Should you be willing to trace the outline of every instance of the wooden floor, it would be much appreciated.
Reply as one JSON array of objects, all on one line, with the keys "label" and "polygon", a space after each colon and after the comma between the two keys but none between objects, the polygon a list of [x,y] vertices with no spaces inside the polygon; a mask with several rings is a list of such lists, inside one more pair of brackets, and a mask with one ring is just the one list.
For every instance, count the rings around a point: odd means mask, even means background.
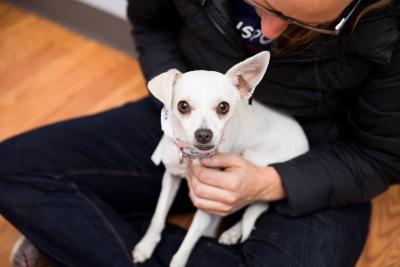
[{"label": "wooden floor", "polygon": [[[107,109],[144,96],[146,92],[143,78],[136,60],[127,55],[89,40],[53,23],[18,9],[0,0],[0,141],[8,137],[35,127],[64,119],[92,113]],[[400,187],[393,187],[390,191],[374,200],[374,209],[369,240],[357,267],[400,267]],[[0,216],[0,267],[8,267],[8,255],[11,247],[19,234],[15,229]]]}]

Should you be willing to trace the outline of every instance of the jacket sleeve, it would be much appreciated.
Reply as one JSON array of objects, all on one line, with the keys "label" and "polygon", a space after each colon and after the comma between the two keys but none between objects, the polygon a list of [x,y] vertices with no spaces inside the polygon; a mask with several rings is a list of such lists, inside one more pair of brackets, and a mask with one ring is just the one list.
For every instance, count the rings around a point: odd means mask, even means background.
[{"label": "jacket sleeve", "polygon": [[179,33],[182,22],[180,17],[174,5],[172,0],[129,0],[128,7],[128,17],[133,26],[132,33],[136,46],[139,61],[146,80],[149,80],[155,76],[172,68],[175,68],[183,72],[189,70],[184,58],[179,47]]},{"label": "jacket sleeve", "polygon": [[400,181],[400,49],[398,44],[389,64],[375,64],[362,85],[353,103],[346,113],[346,131],[343,139],[319,149],[313,149],[301,156],[287,162],[273,165],[281,176],[283,184],[287,194],[287,199],[276,203],[275,208],[279,212],[293,216],[297,216],[329,207],[336,207],[365,202],[384,191],[391,185]]}]

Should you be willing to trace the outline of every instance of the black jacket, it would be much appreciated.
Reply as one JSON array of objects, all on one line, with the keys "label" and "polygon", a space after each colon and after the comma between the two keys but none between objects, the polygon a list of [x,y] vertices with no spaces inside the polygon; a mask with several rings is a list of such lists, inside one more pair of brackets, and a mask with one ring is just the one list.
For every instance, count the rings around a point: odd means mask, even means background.
[{"label": "black jacket", "polygon": [[[354,31],[347,27],[338,37],[323,36],[310,46],[285,53],[272,53],[268,72],[254,93],[257,100],[295,116],[304,128],[310,143],[310,152],[287,162],[273,165],[281,175],[288,199],[276,203],[275,207],[279,212],[292,215],[300,215],[327,207],[343,206],[367,201],[387,189],[389,185],[400,181],[400,67],[399,20],[394,6],[398,2],[363,17]],[[225,72],[234,64],[250,56],[234,28],[229,0],[130,0],[128,15],[133,24],[133,33],[144,75],[148,79],[171,68],[177,68],[183,71],[195,69],[205,69]],[[371,4],[372,0],[364,0],[363,4]]]}]

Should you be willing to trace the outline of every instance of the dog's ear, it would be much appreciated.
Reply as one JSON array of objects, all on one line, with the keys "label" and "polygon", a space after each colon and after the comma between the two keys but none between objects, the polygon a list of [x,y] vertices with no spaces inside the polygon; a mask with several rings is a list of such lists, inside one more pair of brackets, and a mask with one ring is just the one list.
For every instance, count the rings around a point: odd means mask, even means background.
[{"label": "dog's ear", "polygon": [[251,97],[254,90],[257,85],[262,79],[267,69],[270,58],[270,53],[267,51],[263,51],[237,64],[227,71],[226,75],[232,79],[235,85],[238,89],[240,93],[241,97],[247,98]]},{"label": "dog's ear", "polygon": [[176,81],[180,78],[182,74],[179,70],[175,69],[171,69],[166,72],[160,74],[152,79],[148,82],[148,87],[152,95],[154,95],[157,99],[161,101],[167,109],[171,109],[170,108],[172,104],[173,88]]}]

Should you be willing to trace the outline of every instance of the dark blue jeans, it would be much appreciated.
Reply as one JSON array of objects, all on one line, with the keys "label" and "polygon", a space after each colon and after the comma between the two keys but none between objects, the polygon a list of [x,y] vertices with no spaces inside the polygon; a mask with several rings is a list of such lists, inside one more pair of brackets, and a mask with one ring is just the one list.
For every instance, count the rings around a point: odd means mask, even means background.
[{"label": "dark blue jeans", "polygon": [[[53,266],[89,267],[134,266],[131,259],[131,250],[145,232],[157,201],[160,189],[163,167],[155,167],[149,158],[160,138],[159,108],[147,98],[97,115],[71,120],[40,128],[7,140],[0,144],[0,213],[21,231],[49,260]],[[362,248],[367,234],[370,214],[370,204],[363,204],[341,209],[329,209],[302,217],[292,218],[278,214],[272,209],[260,217],[249,239],[243,245],[227,246],[218,244],[216,240],[202,237],[189,258],[188,266],[271,266],[275,267],[296,266],[354,266]],[[185,230],[169,224],[163,233],[162,240],[151,260],[140,266],[166,266],[184,238]],[[187,188],[184,184],[179,192],[171,212],[175,213],[194,210],[187,195]]]}]

